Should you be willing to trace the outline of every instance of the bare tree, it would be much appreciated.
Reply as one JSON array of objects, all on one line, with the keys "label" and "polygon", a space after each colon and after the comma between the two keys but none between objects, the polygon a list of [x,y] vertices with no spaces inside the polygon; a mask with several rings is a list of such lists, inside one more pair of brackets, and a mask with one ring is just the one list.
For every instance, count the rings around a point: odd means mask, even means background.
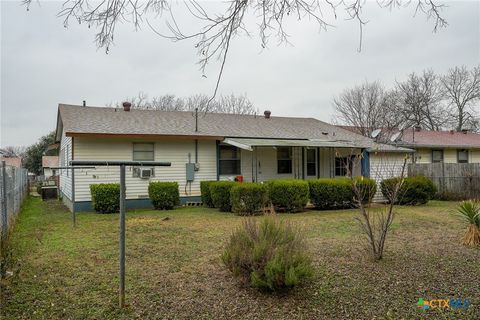
[{"label": "bare tree", "polygon": [[333,102],[336,114],[335,121],[338,123],[345,124],[354,127],[357,132],[365,136],[369,136],[372,130],[380,128],[394,128],[399,126],[403,120],[397,113],[397,96],[392,92],[387,92],[379,81],[373,82],[365,82],[360,85],[343,91],[338,97],[334,98]]},{"label": "bare tree", "polygon": [[[378,158],[376,162],[375,172],[371,176],[376,180],[382,179],[395,177],[385,190],[386,202],[375,207],[371,206],[374,198],[374,190],[370,184],[364,182],[365,177],[354,177],[351,171],[347,175],[351,178],[354,197],[354,202],[360,213],[356,219],[360,226],[362,232],[366,237],[367,248],[374,260],[381,260],[384,254],[385,244],[387,236],[395,217],[395,204],[398,203],[402,196],[402,188],[406,174],[406,166],[409,158],[407,154],[400,162],[393,163],[391,158],[380,150],[375,153]],[[353,167],[350,163],[359,163],[362,156],[357,154],[353,154],[347,158],[349,163],[345,164],[347,169]]]},{"label": "bare tree", "polygon": [[449,105],[454,110],[451,110],[451,117],[454,121],[454,125],[457,131],[460,131],[466,127],[469,129],[477,129],[479,125],[477,117],[479,116],[478,110],[480,108],[477,104],[477,110],[474,110],[475,105],[480,102],[480,64],[469,71],[465,66],[457,67],[450,69],[447,74],[441,77],[442,92]]},{"label": "bare tree", "polygon": [[[169,94],[153,97],[151,100],[146,93],[140,91],[139,95],[123,100],[131,102],[134,109],[166,111],[192,111],[196,109],[200,112],[213,112],[239,114],[254,114],[258,113],[258,109],[254,107],[253,103],[248,98],[246,95],[237,96],[233,94],[226,96],[222,95],[212,101],[207,95],[201,94],[192,95],[186,98],[177,97],[174,95]],[[109,103],[108,106],[121,107],[121,102],[114,103]]]},{"label": "bare tree", "polygon": [[3,156],[6,157],[18,157],[23,158],[27,149],[27,147],[23,146],[7,146],[2,149],[5,153]]},{"label": "bare tree", "polygon": [[405,121],[406,125],[411,126],[419,126],[431,130],[438,130],[445,125],[448,119],[445,115],[446,110],[442,106],[441,102],[442,98],[440,83],[436,74],[431,70],[426,70],[420,75],[413,73],[409,75],[406,81],[401,82],[397,82],[396,89],[399,96],[399,103],[401,115]]},{"label": "bare tree", "polygon": [[[121,0],[103,0],[94,3],[87,0],[65,0],[59,15],[64,18],[63,23],[67,28],[71,20],[96,29],[96,42],[98,47],[108,51],[113,43],[117,24],[121,22],[133,24],[135,28],[140,29],[145,23],[158,34],[173,41],[194,40],[194,45],[197,51],[202,72],[205,73],[206,66],[213,60],[220,60],[220,68],[211,102],[216,95],[232,40],[239,35],[250,33],[245,24],[246,17],[250,15],[255,19],[261,41],[261,46],[266,47],[271,37],[275,37],[279,43],[288,42],[288,34],[285,29],[286,22],[290,19],[302,20],[302,19],[313,20],[322,29],[327,29],[332,25],[327,19],[327,13],[335,19],[342,10],[348,19],[358,23],[361,46],[363,27],[366,23],[363,17],[365,0],[350,0],[334,3],[329,0],[291,0],[277,1],[259,0],[255,1],[239,0],[232,0],[225,2],[221,12],[213,12],[209,6],[194,0],[183,2],[186,11],[202,25],[197,31],[186,33],[176,18],[174,2],[165,0],[147,0],[143,1]],[[436,0],[415,0],[415,13],[423,13],[434,20],[434,31],[447,25],[446,21],[441,15],[444,5],[438,4]],[[390,0],[378,1],[381,8],[405,7],[412,1]],[[169,29],[169,34],[165,35],[152,25],[155,20],[164,21]],[[28,9],[33,0],[23,0]]]}]

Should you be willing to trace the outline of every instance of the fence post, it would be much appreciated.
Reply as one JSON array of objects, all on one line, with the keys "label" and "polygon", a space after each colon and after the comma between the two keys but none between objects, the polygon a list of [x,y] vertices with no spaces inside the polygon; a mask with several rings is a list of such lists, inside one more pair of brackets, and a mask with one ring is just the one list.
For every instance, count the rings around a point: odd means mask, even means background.
[{"label": "fence post", "polygon": [[2,161],[2,169],[1,167],[2,173],[2,216],[1,214],[2,222],[2,233],[1,235],[2,239],[2,243],[6,236],[8,231],[8,227],[7,225],[8,221],[7,208],[7,194],[6,173],[6,165],[5,161]]}]

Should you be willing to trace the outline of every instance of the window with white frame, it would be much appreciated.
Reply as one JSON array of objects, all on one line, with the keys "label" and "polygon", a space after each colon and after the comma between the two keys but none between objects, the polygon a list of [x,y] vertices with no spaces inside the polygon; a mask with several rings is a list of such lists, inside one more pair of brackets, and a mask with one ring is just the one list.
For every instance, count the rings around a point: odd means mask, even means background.
[{"label": "window with white frame", "polygon": [[[147,143],[144,142],[140,143],[133,143],[133,161],[154,161],[155,156],[154,153],[154,143]],[[143,177],[141,170],[150,170],[150,174],[146,176],[155,176],[154,167],[149,168],[141,167],[133,167],[133,177]]]},{"label": "window with white frame", "polygon": [[277,173],[280,174],[291,174],[292,172],[292,147],[277,147]]},{"label": "window with white frame", "polygon": [[219,175],[241,175],[241,166],[240,151],[237,147],[228,145],[219,145]]}]

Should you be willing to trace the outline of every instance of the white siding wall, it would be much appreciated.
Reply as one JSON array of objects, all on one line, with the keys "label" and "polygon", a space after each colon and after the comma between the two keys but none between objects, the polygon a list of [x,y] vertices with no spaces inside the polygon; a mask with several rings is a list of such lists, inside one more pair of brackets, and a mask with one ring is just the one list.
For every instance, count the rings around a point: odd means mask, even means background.
[{"label": "white siding wall", "polygon": [[[402,171],[403,166],[405,157],[405,154],[401,153],[370,153],[370,178],[374,179],[377,183],[377,193],[374,200],[382,200],[383,198],[380,189],[380,182],[385,179],[400,176]],[[407,176],[407,167],[405,167],[404,175]]]},{"label": "white siding wall", "polygon": [[[180,196],[200,196],[200,191],[199,185],[201,180],[216,180],[216,141],[198,141],[198,161],[201,169],[195,173],[195,181],[185,189],[186,181],[186,170],[185,165],[188,161],[188,156],[190,152],[191,162],[195,162],[195,140],[182,140],[172,141],[162,140],[148,142],[155,142],[155,161],[164,161],[173,163],[171,167],[155,167],[155,176],[150,179],[141,179],[133,176],[132,167],[127,167],[126,180],[127,188],[126,193],[127,199],[148,198],[148,181],[175,181],[179,183]],[[112,139],[97,139],[75,138],[75,160],[133,160],[133,141],[123,141]],[[89,185],[101,183],[117,183],[119,179],[119,167],[99,167],[95,169],[78,170],[75,177],[76,201],[90,201]]]},{"label": "white siding wall", "polygon": [[[72,137],[65,137],[65,132],[62,132],[62,136],[60,144],[59,159],[59,166],[68,166],[70,161],[72,158]],[[64,169],[58,170],[59,178],[60,190],[64,196],[71,200],[71,171]]]}]

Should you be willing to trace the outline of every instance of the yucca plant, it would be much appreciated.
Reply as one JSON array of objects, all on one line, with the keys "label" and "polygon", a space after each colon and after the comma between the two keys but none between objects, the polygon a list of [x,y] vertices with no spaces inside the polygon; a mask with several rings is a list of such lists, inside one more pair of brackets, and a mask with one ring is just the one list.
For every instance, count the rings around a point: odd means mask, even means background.
[{"label": "yucca plant", "polygon": [[468,200],[461,203],[457,209],[458,214],[468,223],[468,227],[463,240],[463,244],[469,246],[480,246],[480,202],[476,200]]}]

